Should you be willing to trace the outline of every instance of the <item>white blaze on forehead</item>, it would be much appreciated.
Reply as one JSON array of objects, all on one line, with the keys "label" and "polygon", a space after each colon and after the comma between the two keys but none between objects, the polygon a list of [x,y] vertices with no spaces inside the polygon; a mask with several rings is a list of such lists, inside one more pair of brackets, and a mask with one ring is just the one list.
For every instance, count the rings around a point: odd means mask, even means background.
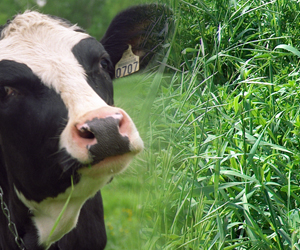
[{"label": "white blaze on forehead", "polygon": [[76,32],[77,26],[70,26],[62,21],[36,12],[26,12],[26,13],[16,16],[10,24],[3,29],[0,44],[0,60],[12,60],[17,62],[26,64],[42,81],[47,86],[54,89],[58,93],[59,93],[68,109],[70,118],[75,119],[83,113],[89,110],[106,106],[106,104],[92,89],[87,83],[84,70],[78,62],[72,52],[72,48],[83,39],[90,37],[89,35],[81,32]]}]

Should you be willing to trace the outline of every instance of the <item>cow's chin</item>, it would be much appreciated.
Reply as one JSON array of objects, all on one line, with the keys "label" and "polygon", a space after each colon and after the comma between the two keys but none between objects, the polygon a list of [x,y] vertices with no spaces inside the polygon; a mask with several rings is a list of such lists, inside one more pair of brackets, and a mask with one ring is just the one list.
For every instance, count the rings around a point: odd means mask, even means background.
[{"label": "cow's chin", "polygon": [[124,171],[127,167],[135,155],[137,153],[130,152],[122,155],[108,157],[98,163],[91,165],[86,165],[78,170],[78,173],[83,177],[88,177],[92,179],[102,179],[107,177],[108,181],[115,175],[120,173]]}]

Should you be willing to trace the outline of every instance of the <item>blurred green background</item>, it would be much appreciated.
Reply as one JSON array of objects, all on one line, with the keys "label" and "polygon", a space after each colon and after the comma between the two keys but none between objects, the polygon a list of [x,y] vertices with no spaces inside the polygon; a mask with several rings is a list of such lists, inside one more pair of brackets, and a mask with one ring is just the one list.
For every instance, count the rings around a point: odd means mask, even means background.
[{"label": "blurred green background", "polygon": [[[147,1],[141,0],[91,0],[87,1],[77,0],[38,0],[2,0],[0,3],[0,23],[4,24],[7,20],[11,18],[16,14],[24,11],[28,9],[34,10],[38,10],[44,13],[62,17],[72,22],[77,24],[86,30],[93,36],[99,39],[101,38],[113,17],[120,11],[131,5],[140,4]],[[154,1],[149,0],[147,3]]]}]

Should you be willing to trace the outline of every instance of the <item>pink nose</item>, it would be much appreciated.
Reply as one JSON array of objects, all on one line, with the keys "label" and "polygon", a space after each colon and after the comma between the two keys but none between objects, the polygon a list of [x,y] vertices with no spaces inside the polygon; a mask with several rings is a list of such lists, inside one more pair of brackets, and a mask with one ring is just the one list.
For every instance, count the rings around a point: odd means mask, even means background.
[{"label": "pink nose", "polygon": [[92,164],[95,164],[111,156],[121,155],[130,152],[130,139],[134,125],[130,118],[123,110],[112,107],[104,107],[99,109],[89,112],[80,118],[79,120],[72,129],[72,137],[74,142],[80,147],[88,150],[89,155],[92,157]]}]

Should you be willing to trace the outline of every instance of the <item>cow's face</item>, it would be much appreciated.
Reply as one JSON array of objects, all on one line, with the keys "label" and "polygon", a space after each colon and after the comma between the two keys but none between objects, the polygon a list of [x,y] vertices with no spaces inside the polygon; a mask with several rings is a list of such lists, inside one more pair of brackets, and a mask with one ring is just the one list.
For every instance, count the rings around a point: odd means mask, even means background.
[{"label": "cow's face", "polygon": [[[15,18],[2,32],[2,38],[0,42],[0,87],[1,94],[0,111],[1,119],[0,123],[1,145],[3,152],[12,168],[17,168],[23,182],[24,176],[33,181],[32,177],[38,175],[44,175],[44,166],[49,167],[48,179],[52,177],[50,172],[62,174],[70,169],[80,175],[98,179],[98,183],[104,184],[116,173],[120,172],[134,153],[139,152],[142,148],[142,142],[131,120],[123,110],[111,107],[113,100],[112,82],[111,78],[113,67],[108,54],[102,45],[93,38],[82,32],[78,32],[78,27],[68,25],[62,21],[34,12],[28,12]],[[43,197],[30,197],[30,192],[25,193],[27,185],[22,188],[25,197],[38,200]],[[26,167],[26,165],[37,166],[34,168]],[[25,167],[20,170],[20,163]],[[58,194],[50,194],[45,197],[53,196]],[[46,163],[53,160],[52,164]],[[58,175],[55,180],[59,181]]]},{"label": "cow's face", "polygon": [[[75,185],[73,193],[75,215],[71,213],[73,221],[63,230],[67,231],[75,225],[78,214],[78,209],[86,199],[93,195],[116,174],[123,170],[134,155],[142,150],[143,144],[135,127],[129,116],[121,109],[113,107],[113,93],[112,84],[113,66],[109,55],[101,44],[85,33],[78,31],[78,26],[71,26],[60,20],[34,12],[29,12],[22,15],[16,16],[13,21],[3,28],[0,43],[0,147],[9,178],[17,195],[32,212],[39,231],[41,244],[45,244],[49,230],[43,231],[43,224],[53,224],[41,215],[55,202],[63,205],[71,190],[71,177]],[[56,212],[48,211],[54,218],[61,207],[60,205]],[[62,234],[53,236],[52,242],[58,239]]]}]

